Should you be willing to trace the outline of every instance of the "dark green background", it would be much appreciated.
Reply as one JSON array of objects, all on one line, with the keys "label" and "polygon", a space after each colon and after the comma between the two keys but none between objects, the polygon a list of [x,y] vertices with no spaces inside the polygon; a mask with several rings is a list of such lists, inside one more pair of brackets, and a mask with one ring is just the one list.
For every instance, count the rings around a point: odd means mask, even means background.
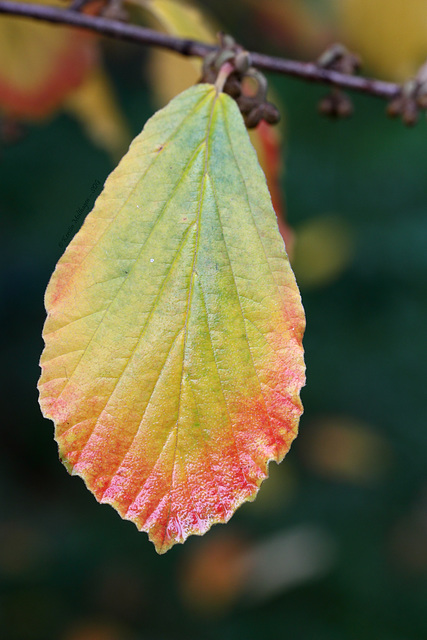
[{"label": "dark green background", "polygon": [[[305,410],[298,439],[281,468],[272,468],[271,490],[266,482],[256,503],[242,507],[228,525],[216,527],[202,539],[194,538],[160,557],[145,537],[108,507],[98,505],[79,479],[69,477],[57,457],[52,424],[41,417],[37,400],[38,360],[42,349],[43,293],[54,266],[62,251],[58,244],[97,181],[102,184],[114,166],[104,152],[92,146],[76,122],[61,113],[42,125],[29,127],[21,141],[0,147],[2,361],[1,376],[0,525],[1,637],[10,640],[230,639],[276,636],[306,640],[425,640],[427,633],[426,327],[427,323],[427,129],[425,118],[413,131],[385,118],[381,100],[355,97],[356,115],[348,122],[329,122],[316,114],[315,103],[326,91],[288,78],[270,77],[286,109],[286,189],[289,221],[293,226],[330,211],[347,219],[353,234],[354,256],[345,271],[330,285],[302,292],[308,323],[305,341],[308,383],[302,394]],[[273,594],[250,599],[245,584],[239,584],[221,604],[214,589],[209,607],[209,579],[204,602],[188,593],[188,577],[214,540],[240,540],[251,551],[278,534],[285,536],[300,526],[324,532],[335,550],[325,572],[313,579],[279,586]],[[318,419],[338,415],[361,422],[386,445],[388,463],[379,478],[365,483],[321,474],[305,460],[304,449]],[[120,103],[135,135],[155,108],[140,68],[145,53],[136,47],[117,44],[108,47],[107,62]],[[253,46],[253,24],[233,11],[229,25]],[[226,21],[225,3],[220,4],[220,17]],[[252,590],[257,593],[257,580],[253,578]]]}]

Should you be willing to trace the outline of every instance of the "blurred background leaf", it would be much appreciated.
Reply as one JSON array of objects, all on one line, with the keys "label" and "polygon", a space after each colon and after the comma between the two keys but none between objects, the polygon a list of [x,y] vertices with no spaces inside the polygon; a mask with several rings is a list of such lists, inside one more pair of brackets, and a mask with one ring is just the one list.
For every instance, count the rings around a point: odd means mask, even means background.
[{"label": "blurred background leaf", "polygon": [[397,80],[402,82],[412,76],[427,58],[427,3],[423,0],[412,0],[408,2],[401,0],[377,0],[373,3],[369,0],[331,0],[336,6],[337,24],[341,39],[361,55],[362,59],[371,72],[388,79]]},{"label": "blurred background leaf", "polygon": [[[65,97],[83,81],[88,73],[97,64],[97,38],[94,34],[65,27],[59,28],[45,23],[19,19],[3,15],[0,24],[0,54],[4,62],[0,70],[0,109],[9,116],[33,120],[47,116],[60,107]],[[47,3],[60,8],[64,4],[58,0],[51,0]],[[29,0],[35,4],[37,0]]]}]

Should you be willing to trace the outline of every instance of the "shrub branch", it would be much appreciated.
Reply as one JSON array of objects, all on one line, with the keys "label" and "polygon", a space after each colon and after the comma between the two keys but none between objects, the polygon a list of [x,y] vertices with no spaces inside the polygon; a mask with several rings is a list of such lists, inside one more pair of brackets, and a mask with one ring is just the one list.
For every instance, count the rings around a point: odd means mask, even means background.
[{"label": "shrub branch", "polygon": [[[175,37],[144,27],[101,16],[93,16],[70,9],[65,9],[39,4],[31,4],[9,0],[0,0],[0,13],[86,29],[107,36],[144,45],[165,48],[186,56],[204,57],[218,48],[216,46],[192,40]],[[249,52],[251,65],[260,69],[298,78],[311,82],[325,84],[334,87],[358,92],[390,101],[395,100],[402,92],[402,87],[398,84],[360,76],[352,75],[328,68],[313,62],[305,62],[270,56],[255,52]]]}]

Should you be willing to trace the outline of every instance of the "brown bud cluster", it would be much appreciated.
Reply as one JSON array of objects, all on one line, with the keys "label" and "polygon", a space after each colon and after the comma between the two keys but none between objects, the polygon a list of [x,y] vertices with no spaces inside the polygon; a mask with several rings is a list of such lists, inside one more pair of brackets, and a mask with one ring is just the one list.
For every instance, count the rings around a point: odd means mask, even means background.
[{"label": "brown bud cluster", "polygon": [[[221,47],[218,52],[209,55],[205,58],[201,82],[215,83],[221,66],[225,62],[231,63],[234,69],[225,82],[223,92],[231,96],[236,102],[242,114],[247,128],[255,128],[262,119],[269,124],[276,124],[280,119],[280,114],[276,107],[266,100],[267,82],[264,76],[257,70],[250,66],[249,54],[238,45],[228,36],[220,34]],[[256,82],[257,88],[255,95],[249,95],[245,93],[242,84],[246,77],[250,77]]]},{"label": "brown bud cluster", "polygon": [[318,107],[320,114],[333,118],[346,118],[351,116],[354,110],[352,103],[348,96],[341,91],[335,89],[321,100]]},{"label": "brown bud cluster", "polygon": [[420,71],[419,76],[403,85],[400,91],[389,103],[387,109],[387,114],[391,117],[401,117],[404,123],[408,126],[412,126],[417,123],[419,116],[419,111],[427,109],[427,82],[422,77],[421,72],[425,72],[424,66]]},{"label": "brown bud cluster", "polygon": [[[317,62],[320,67],[349,75],[352,75],[359,71],[361,62],[359,56],[350,52],[342,44],[334,44],[321,55]],[[351,101],[347,95],[337,88],[333,88],[331,92],[321,100],[318,107],[321,114],[332,118],[347,118],[353,114],[353,106]]]},{"label": "brown bud cluster", "polygon": [[260,101],[254,96],[247,96],[243,94],[237,99],[237,103],[244,118],[245,124],[248,129],[256,127],[262,119],[263,120],[271,125],[279,123],[280,115],[276,107],[271,103],[267,101]]}]

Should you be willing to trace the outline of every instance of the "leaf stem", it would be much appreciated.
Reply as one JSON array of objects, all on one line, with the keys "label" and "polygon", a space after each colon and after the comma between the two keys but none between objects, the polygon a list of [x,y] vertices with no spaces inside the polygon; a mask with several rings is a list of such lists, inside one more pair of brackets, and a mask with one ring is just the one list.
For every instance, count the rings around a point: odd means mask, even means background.
[{"label": "leaf stem", "polygon": [[225,62],[221,67],[218,74],[215,84],[215,86],[217,93],[221,93],[227,80],[229,76],[234,70],[234,66],[229,62]]}]

